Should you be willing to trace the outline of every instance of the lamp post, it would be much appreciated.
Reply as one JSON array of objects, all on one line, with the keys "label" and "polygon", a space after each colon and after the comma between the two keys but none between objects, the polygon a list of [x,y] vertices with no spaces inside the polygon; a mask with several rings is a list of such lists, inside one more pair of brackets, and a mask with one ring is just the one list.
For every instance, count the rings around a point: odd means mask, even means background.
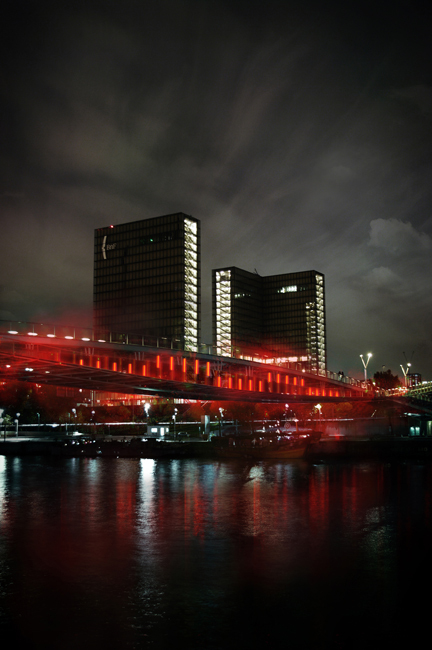
[{"label": "lamp post", "polygon": [[405,381],[405,385],[406,389],[408,386],[407,375],[409,374],[409,370],[411,366],[411,363],[407,363],[407,366],[406,371],[402,365],[401,363],[400,366],[404,375]]},{"label": "lamp post", "polygon": [[224,409],[221,407],[219,407],[220,417],[219,422],[219,426],[220,436],[222,436],[222,429],[223,419]]},{"label": "lamp post", "polygon": [[19,424],[19,420],[20,412],[16,413],[16,417],[15,421],[16,427],[16,437],[18,437]]},{"label": "lamp post", "polygon": [[360,354],[360,357],[362,361],[364,368],[364,375],[365,383],[367,383],[367,367],[371,357],[372,357],[372,353],[368,353],[367,356],[367,360],[365,361],[363,354]]},{"label": "lamp post", "polygon": [[40,413],[36,413],[38,420],[38,438],[40,434]]},{"label": "lamp post", "polygon": [[172,417],[174,425],[174,439],[176,439],[176,418],[178,411],[178,409],[176,408],[174,408],[174,413]]},{"label": "lamp post", "polygon": [[314,408],[315,408],[318,413],[319,428],[321,429],[321,413],[322,405],[320,404],[316,404]]},{"label": "lamp post", "polygon": [[144,410],[146,415],[146,419],[147,435],[149,432],[149,414],[150,408],[151,406],[149,402],[146,402],[144,405]]}]

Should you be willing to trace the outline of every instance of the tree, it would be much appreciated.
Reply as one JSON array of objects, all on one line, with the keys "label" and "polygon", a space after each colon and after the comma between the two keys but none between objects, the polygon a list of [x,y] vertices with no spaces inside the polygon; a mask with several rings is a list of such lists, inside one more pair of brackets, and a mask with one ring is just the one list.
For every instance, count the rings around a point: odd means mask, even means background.
[{"label": "tree", "polygon": [[397,375],[393,375],[390,369],[386,371],[377,371],[374,375],[374,381],[376,386],[381,389],[386,390],[392,389],[401,386],[401,381]]}]

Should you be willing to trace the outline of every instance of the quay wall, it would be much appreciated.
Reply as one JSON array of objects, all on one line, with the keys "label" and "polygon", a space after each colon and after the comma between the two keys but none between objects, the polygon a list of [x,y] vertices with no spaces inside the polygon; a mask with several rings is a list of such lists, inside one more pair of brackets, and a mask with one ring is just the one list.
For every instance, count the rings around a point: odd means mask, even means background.
[{"label": "quay wall", "polygon": [[[0,455],[11,456],[41,456],[85,458],[152,458],[156,459],[193,458],[214,459],[219,457],[217,449],[218,445],[207,442],[168,442],[132,443],[115,441],[73,444],[69,442],[56,441],[26,440],[0,442]],[[410,458],[425,459],[432,459],[432,437],[401,438],[382,435],[379,439],[341,438],[323,438],[318,442],[310,443],[306,451],[305,459],[313,462],[335,459],[406,459]],[[268,460],[267,462],[281,462]]]}]

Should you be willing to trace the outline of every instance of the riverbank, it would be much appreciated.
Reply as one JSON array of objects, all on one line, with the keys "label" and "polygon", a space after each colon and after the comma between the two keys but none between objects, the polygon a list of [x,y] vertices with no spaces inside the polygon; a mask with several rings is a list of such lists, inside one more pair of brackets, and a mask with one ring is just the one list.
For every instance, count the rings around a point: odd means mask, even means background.
[{"label": "riverbank", "polygon": [[153,458],[212,457],[214,449],[209,442],[164,441],[159,439],[150,439],[143,441],[138,439],[126,440],[107,440],[83,441],[67,439],[59,440],[24,439],[22,440],[9,440],[0,442],[0,455],[11,456],[45,456],[98,458],[96,457],[119,458]]},{"label": "riverbank", "polygon": [[313,461],[335,458],[346,459],[375,459],[379,460],[396,459],[413,459],[432,458],[432,437],[400,437],[382,436],[371,439],[345,438],[334,439],[330,438],[323,438],[319,442],[309,444],[307,451],[307,458]]},{"label": "riverbank", "polygon": [[[11,456],[41,456],[99,458],[201,458],[214,459],[219,457],[217,449],[223,439],[217,439],[212,442],[200,441],[162,441],[158,439],[151,439],[144,441],[134,439],[125,441],[114,440],[79,441],[74,440],[13,439],[0,442],[0,455]],[[374,439],[342,438],[325,438],[317,442],[309,444],[305,457],[307,460],[316,461],[330,459],[413,459],[432,458],[432,437],[400,438],[384,437]]]}]

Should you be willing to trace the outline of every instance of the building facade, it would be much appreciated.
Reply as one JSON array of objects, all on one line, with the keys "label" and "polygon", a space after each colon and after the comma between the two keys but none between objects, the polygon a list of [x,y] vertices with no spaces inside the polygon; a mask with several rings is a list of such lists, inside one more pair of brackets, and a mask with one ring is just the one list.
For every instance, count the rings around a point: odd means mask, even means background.
[{"label": "building facade", "polygon": [[326,351],[325,300],[324,275],[315,271],[308,271],[263,277],[234,267],[213,270],[212,284],[213,290],[213,343],[216,353],[226,356],[265,357],[284,358],[311,372],[325,372],[327,366]]},{"label": "building facade", "polygon": [[94,330],[104,339],[108,333],[139,336],[150,339],[166,339],[181,349],[196,351],[199,345],[201,316],[200,311],[201,298],[200,221],[182,213],[177,213],[134,222],[100,228],[95,231],[94,248]]}]

